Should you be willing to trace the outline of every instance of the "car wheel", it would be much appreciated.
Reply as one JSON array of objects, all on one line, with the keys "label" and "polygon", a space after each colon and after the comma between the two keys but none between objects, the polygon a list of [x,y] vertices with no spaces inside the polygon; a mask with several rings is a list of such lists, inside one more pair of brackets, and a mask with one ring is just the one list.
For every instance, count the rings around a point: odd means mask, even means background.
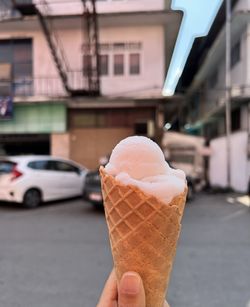
[{"label": "car wheel", "polygon": [[38,207],[41,203],[42,200],[41,193],[39,190],[35,189],[29,189],[25,194],[23,199],[23,203],[26,208],[34,208]]},{"label": "car wheel", "polygon": [[104,208],[103,203],[92,203],[93,206],[95,210],[105,211],[104,210]]}]

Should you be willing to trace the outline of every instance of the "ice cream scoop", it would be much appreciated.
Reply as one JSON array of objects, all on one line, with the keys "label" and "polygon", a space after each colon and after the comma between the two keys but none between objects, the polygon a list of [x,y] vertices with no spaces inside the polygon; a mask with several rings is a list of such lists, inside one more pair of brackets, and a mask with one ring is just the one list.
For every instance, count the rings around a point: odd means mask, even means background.
[{"label": "ice cream scoop", "polygon": [[136,187],[148,194],[156,197],[165,203],[169,203],[173,198],[184,192],[186,185],[186,178],[184,172],[180,170],[172,169],[165,160],[163,153],[158,145],[148,138],[140,136],[132,136],[121,141],[113,150],[108,164],[106,165],[105,170],[108,174],[114,176],[116,180],[125,185],[131,185]]}]

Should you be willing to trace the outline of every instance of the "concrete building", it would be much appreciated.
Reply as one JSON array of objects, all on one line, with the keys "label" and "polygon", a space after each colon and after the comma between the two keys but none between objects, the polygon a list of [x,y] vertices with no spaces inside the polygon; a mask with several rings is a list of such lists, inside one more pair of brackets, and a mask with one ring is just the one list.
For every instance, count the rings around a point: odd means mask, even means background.
[{"label": "concrete building", "polygon": [[[183,112],[185,120],[185,130],[190,133],[204,135],[211,143],[212,153],[210,161],[210,180],[213,186],[227,187],[226,137],[225,107],[225,24],[219,32],[197,73],[196,73],[187,93],[187,102]],[[232,126],[231,151],[231,181],[230,185],[236,190],[243,192],[247,190],[250,174],[250,154],[249,150],[250,130],[250,1],[246,0],[239,0],[233,8],[232,17],[232,38],[231,61],[231,76],[232,80],[231,95],[232,112],[231,113]]]},{"label": "concrete building", "polygon": [[[8,120],[0,120],[0,150],[6,154],[33,153],[48,153],[74,159],[90,168],[95,168],[101,156],[109,154],[114,145],[121,139],[131,134],[143,134],[160,141],[165,114],[174,115],[175,107],[174,100],[168,102],[160,94],[179,28],[182,16],[179,12],[170,11],[170,1],[159,0],[127,1],[104,0],[96,2],[98,15],[99,33],[100,92],[102,96],[81,94],[78,90],[86,87],[89,59],[85,51],[87,43],[85,15],[81,1],[68,2],[43,0],[35,2],[35,7],[40,13],[21,15],[19,10],[12,10],[10,6],[6,8],[0,23],[0,65],[10,64],[12,92],[14,96],[14,108],[13,117]],[[67,71],[67,81],[72,93],[70,93],[64,83],[64,76],[55,58],[48,37],[52,32],[57,56],[63,57],[63,65]],[[51,33],[46,34],[43,23],[45,20]],[[44,21],[41,22],[39,15],[43,15]],[[3,7],[8,1],[1,1]]]}]

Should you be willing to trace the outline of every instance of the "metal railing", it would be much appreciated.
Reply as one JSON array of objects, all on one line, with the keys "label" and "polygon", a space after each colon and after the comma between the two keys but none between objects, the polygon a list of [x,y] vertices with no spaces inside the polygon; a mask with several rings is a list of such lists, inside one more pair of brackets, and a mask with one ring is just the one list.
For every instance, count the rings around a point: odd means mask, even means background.
[{"label": "metal railing", "polygon": [[[19,78],[9,82],[9,85],[6,84],[6,81],[0,81],[0,96],[4,95],[3,91],[6,92],[6,86],[10,88],[12,96],[21,97],[33,97],[35,96],[50,97],[54,98],[59,97],[64,97],[70,95],[66,91],[59,76],[40,76],[32,78],[30,77],[25,77]],[[87,77],[83,75],[82,71],[68,71],[68,78],[69,84],[72,89],[85,88],[87,89],[88,85]]]}]

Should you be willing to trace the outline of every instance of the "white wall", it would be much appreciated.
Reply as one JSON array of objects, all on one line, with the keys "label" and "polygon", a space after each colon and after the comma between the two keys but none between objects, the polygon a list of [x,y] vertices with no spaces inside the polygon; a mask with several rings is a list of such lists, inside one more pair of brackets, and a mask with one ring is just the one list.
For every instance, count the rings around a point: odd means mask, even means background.
[{"label": "white wall", "polygon": [[226,188],[227,186],[227,169],[226,148],[226,140],[223,136],[222,138],[218,138],[211,141],[210,145],[211,149],[211,154],[209,164],[209,177],[210,185],[213,187],[219,187]]},{"label": "white wall", "polygon": [[[247,156],[248,136],[246,131],[242,132],[234,133],[231,138],[231,187],[235,190],[241,192],[246,192],[247,190],[249,178],[249,162]],[[210,146],[211,146],[212,154],[210,158],[209,174],[210,184],[213,186],[218,186],[223,188],[227,187],[227,164],[226,141],[226,137],[222,137],[212,140]]]},{"label": "white wall", "polygon": [[159,10],[163,10],[164,8],[164,0],[119,0],[121,1],[113,0],[99,0],[101,1],[97,1],[97,8],[98,12],[102,13],[113,12],[134,11],[146,11]]},{"label": "white wall", "polygon": [[[100,13],[128,12],[139,11],[152,11],[163,10],[165,5],[164,0],[100,0],[96,2],[97,12]],[[73,14],[77,14],[81,13],[83,8],[81,0],[75,1],[72,3],[64,3],[60,0],[47,0],[48,5],[47,8],[44,7],[42,0],[33,0],[38,6],[39,8],[44,9],[44,12],[49,12],[49,14],[53,14],[62,15],[66,14],[68,15]]]},{"label": "white wall", "polygon": [[[250,85],[250,22],[247,27],[246,44],[246,53],[247,57],[246,68],[246,84]],[[248,88],[247,91],[248,95],[250,95],[250,88]]]},{"label": "white wall", "polygon": [[242,192],[246,192],[248,187],[248,183],[250,176],[248,166],[247,152],[248,136],[246,132],[239,132],[232,135],[232,147],[231,156],[232,154],[231,161],[231,171],[232,175],[231,182],[232,187],[237,191]]},{"label": "white wall", "polygon": [[[248,131],[250,134],[250,107],[249,107],[246,105],[241,108],[241,130]],[[250,106],[250,101],[249,104]]]},{"label": "white wall", "polygon": [[126,57],[125,70],[125,76],[114,76],[113,73],[112,56],[109,58],[111,59],[109,68],[110,72],[110,76],[103,76],[101,80],[102,88],[102,92],[104,95],[121,94],[128,94],[130,91],[132,96],[138,91],[151,89],[156,87],[161,88],[164,80],[164,36],[163,27],[153,26],[152,27],[108,28],[101,29],[100,34],[100,42],[106,43],[119,42],[139,42],[142,44],[141,53],[141,74],[132,76],[128,74],[128,56]]},{"label": "white wall", "polygon": [[250,0],[240,0],[236,5],[234,10],[237,11],[245,10],[249,10],[250,8]]}]

